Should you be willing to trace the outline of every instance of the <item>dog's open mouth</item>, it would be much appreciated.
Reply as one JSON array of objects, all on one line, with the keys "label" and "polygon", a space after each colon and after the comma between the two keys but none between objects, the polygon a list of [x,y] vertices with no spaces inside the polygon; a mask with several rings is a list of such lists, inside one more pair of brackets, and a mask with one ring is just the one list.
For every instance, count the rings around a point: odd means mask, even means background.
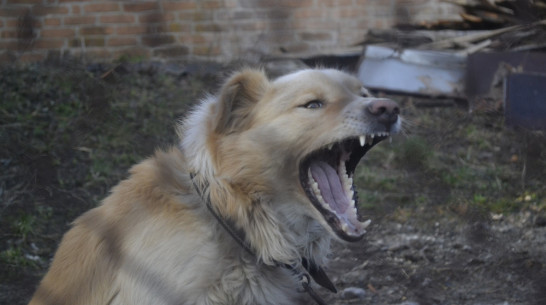
[{"label": "dog's open mouth", "polygon": [[366,232],[366,228],[371,220],[361,222],[358,212],[358,197],[353,182],[353,175],[357,165],[366,152],[382,140],[388,137],[388,133],[381,133],[349,138],[329,145],[310,154],[300,165],[300,182],[308,197],[317,210],[321,213],[326,221],[337,235],[341,238],[348,241],[355,241],[361,239]]}]

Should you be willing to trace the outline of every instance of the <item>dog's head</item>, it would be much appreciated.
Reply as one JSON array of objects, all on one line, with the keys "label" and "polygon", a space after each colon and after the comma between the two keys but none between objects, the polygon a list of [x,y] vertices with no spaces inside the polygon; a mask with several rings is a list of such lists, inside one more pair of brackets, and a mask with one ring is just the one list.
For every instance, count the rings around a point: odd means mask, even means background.
[{"label": "dog's head", "polygon": [[270,82],[262,71],[247,70],[234,74],[223,86],[218,96],[209,98],[187,123],[183,148],[199,160],[192,165],[196,170],[208,172],[218,179],[223,179],[232,189],[255,199],[266,198],[273,202],[282,202],[298,207],[292,210],[316,220],[341,239],[352,241],[362,237],[369,222],[361,222],[358,212],[358,201],[352,179],[356,166],[367,151],[379,142],[399,130],[401,121],[397,104],[390,100],[371,97],[357,78],[337,70],[327,69],[297,71]]}]

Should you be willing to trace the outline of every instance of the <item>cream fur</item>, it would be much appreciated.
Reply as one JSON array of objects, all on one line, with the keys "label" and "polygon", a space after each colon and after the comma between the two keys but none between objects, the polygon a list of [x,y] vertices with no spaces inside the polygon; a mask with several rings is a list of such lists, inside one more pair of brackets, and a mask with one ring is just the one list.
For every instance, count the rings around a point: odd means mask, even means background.
[{"label": "cream fur", "polygon": [[[306,295],[296,291],[296,278],[288,270],[274,266],[275,262],[291,264],[299,262],[302,256],[312,258],[319,264],[325,264],[331,239],[334,235],[319,212],[311,205],[298,181],[298,163],[309,153],[331,142],[350,136],[357,136],[369,128],[369,123],[354,114],[365,108],[366,100],[359,96],[363,86],[354,78],[337,70],[304,70],[270,82],[262,71],[246,69],[234,74],[224,84],[218,95],[206,98],[182,121],[178,129],[181,140],[179,146],[166,151],[159,151],[151,158],[133,167],[129,178],[115,187],[101,205],[78,218],[63,239],[50,268],[31,301],[31,305],[94,304],[98,305],[193,304],[303,304],[309,301]],[[247,254],[218,224],[194,189],[189,173],[196,173],[195,181],[201,188],[210,185],[206,192],[218,213],[231,220],[246,233],[248,240],[258,259]],[[312,111],[298,106],[313,98],[330,102],[323,112]]]}]

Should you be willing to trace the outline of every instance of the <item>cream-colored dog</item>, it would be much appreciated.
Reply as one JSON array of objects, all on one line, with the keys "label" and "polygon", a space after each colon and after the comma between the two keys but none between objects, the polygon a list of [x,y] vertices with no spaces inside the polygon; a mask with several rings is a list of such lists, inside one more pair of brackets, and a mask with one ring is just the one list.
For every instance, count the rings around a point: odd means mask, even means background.
[{"label": "cream-colored dog", "polygon": [[314,281],[334,290],[320,266],[325,264],[331,237],[354,242],[362,238],[369,221],[361,222],[357,212],[357,199],[352,181],[354,170],[361,157],[374,145],[400,128],[399,108],[393,101],[371,97],[356,78],[337,70],[323,69],[298,71],[270,82],[262,71],[247,69],[234,74],[224,84],[218,95],[206,99],[179,125],[180,145],[170,150],[158,152],[151,158],[133,167],[129,178],[118,185],[100,206],[79,217],[62,241],[49,271],[38,288],[30,304],[158,305],[163,304],[296,304],[322,302],[308,283]]}]

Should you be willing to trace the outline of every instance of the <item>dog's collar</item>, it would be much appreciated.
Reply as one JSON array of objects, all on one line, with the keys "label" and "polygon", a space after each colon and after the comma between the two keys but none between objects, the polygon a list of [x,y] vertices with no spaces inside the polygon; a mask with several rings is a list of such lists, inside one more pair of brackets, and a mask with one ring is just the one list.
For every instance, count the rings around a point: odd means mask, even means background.
[{"label": "dog's collar", "polygon": [[[328,277],[323,268],[310,259],[303,257],[302,256],[300,265],[291,265],[279,262],[275,262],[275,265],[289,270],[294,274],[298,274],[300,277],[299,281],[302,288],[297,291],[306,292],[320,305],[326,305],[325,301],[310,287],[311,278],[314,279],[317,284],[337,294],[337,290],[335,286]],[[234,240],[247,252],[254,257],[256,256],[251,246],[247,241],[244,231],[237,229],[229,219],[224,218],[216,212],[211,202],[207,189],[209,185],[207,180],[201,189],[194,179],[196,174],[192,172],[190,174],[190,178],[194,187],[200,198],[204,201],[207,208],[217,221]],[[205,199],[205,193],[207,194]]]}]

